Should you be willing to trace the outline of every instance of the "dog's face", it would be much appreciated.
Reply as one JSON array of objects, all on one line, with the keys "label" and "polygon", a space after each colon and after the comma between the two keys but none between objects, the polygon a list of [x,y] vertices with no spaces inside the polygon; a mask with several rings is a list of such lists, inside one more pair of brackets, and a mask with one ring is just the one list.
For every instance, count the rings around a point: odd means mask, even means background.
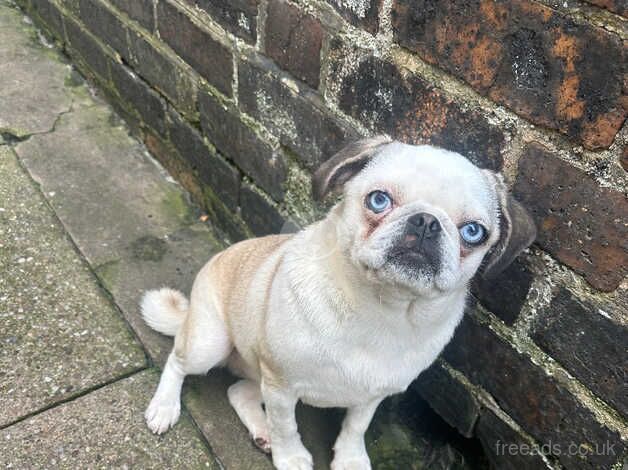
[{"label": "dog's face", "polygon": [[455,289],[464,288],[485,259],[489,270],[503,269],[522,250],[532,242],[535,236],[534,224],[525,210],[508,195],[499,177],[490,171],[479,169],[461,155],[429,146],[412,146],[377,138],[358,142],[339,153],[321,167],[315,176],[315,191],[319,197],[340,186],[344,186],[344,199],[335,209],[337,233],[340,249],[370,278],[382,283],[405,288],[416,294],[428,296]]}]

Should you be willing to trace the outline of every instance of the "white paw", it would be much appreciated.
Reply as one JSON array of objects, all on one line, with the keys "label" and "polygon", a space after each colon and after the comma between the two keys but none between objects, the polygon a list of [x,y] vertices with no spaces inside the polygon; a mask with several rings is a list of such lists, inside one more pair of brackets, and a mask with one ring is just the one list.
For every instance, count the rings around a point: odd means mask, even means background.
[{"label": "white paw", "polygon": [[160,434],[164,433],[178,421],[180,414],[180,404],[178,400],[175,402],[165,402],[154,397],[145,413],[146,422],[149,428],[153,433]]},{"label": "white paw", "polygon": [[313,470],[313,462],[312,457],[308,451],[301,444],[299,449],[295,449],[291,452],[278,452],[274,448],[273,455],[273,464],[277,470]]},{"label": "white paw", "polygon": [[368,455],[356,455],[358,456],[336,457],[334,458],[331,464],[331,470],[371,470],[371,466],[370,461]]},{"label": "white paw", "polygon": [[273,460],[274,465],[277,470],[313,470],[313,463],[311,458],[308,454],[308,456],[296,456],[285,458]]}]

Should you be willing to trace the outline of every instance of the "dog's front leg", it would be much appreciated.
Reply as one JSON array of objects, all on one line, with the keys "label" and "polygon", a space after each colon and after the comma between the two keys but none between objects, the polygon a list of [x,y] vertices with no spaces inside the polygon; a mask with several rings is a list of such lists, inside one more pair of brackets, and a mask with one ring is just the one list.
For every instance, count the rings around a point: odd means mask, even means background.
[{"label": "dog's front leg", "polygon": [[371,470],[370,460],[366,451],[364,439],[364,435],[381,400],[377,399],[366,404],[348,408],[347,413],[343,421],[341,431],[334,445],[334,458],[330,468],[333,470]]},{"label": "dog's front leg", "polygon": [[274,466],[279,470],[311,470],[313,466],[312,457],[302,443],[298,432],[295,414],[295,409],[298,399],[292,391],[266,385],[262,381],[262,396],[264,401],[271,442],[271,449]]}]

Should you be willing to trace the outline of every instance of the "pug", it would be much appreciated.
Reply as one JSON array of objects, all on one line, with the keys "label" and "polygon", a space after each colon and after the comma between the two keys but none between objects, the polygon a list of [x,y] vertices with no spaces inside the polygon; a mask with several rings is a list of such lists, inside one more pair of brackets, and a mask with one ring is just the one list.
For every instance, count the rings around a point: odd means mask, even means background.
[{"label": "pug", "polygon": [[319,201],[340,190],[344,197],[331,208],[326,217],[295,234],[274,235],[242,241],[215,255],[197,274],[189,302],[180,292],[166,288],[147,292],[140,305],[146,323],[163,334],[175,336],[174,346],[145,415],[148,427],[159,435],[175,424],[180,414],[180,391],[186,374],[205,374],[213,367],[226,366],[241,379],[228,389],[228,399],[255,442],[263,451],[272,452],[273,465],[280,470],[311,470],[312,457],[301,441],[295,418],[297,400],[314,406],[348,408],[334,447],[333,470],[371,469],[363,437],[379,403],[387,396],[403,392],[416,377],[433,362],[451,338],[462,317],[470,281],[479,269],[485,277],[498,273],[535,240],[536,230],[529,213],[509,195],[500,175],[478,168],[460,154],[425,145],[406,145],[381,136],[352,143],[323,164],[313,176],[313,194]]}]

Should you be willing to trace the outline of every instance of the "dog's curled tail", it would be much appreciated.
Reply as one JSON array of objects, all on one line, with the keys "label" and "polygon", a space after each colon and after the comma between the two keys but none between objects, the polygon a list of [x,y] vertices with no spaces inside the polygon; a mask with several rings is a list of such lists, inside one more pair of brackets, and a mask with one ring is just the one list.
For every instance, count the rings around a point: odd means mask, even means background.
[{"label": "dog's curled tail", "polygon": [[159,332],[169,336],[174,336],[182,325],[188,312],[189,304],[187,298],[180,291],[165,287],[160,289],[147,291],[141,301],[141,311],[143,319],[150,327]]}]

